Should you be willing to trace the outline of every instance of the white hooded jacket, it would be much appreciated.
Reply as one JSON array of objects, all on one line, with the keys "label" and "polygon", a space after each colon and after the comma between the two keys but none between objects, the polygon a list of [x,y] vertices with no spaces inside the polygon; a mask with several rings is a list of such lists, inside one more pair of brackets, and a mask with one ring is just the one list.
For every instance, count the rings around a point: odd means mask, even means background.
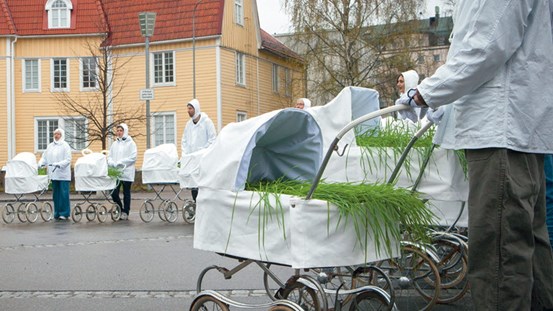
[{"label": "white hooded jacket", "polygon": [[71,167],[70,167],[72,156],[70,147],[66,141],[65,143],[65,135],[64,130],[58,128],[54,131],[58,131],[62,134],[58,141],[55,140],[49,144],[38,163],[39,166],[48,166],[48,173],[49,179],[54,180],[71,181]]},{"label": "white hooded jacket", "polygon": [[121,166],[125,167],[121,176],[120,180],[125,181],[129,181],[133,182],[135,178],[135,164],[137,157],[137,148],[135,143],[132,138],[128,134],[128,126],[123,123],[119,125],[123,128],[124,132],[123,136],[121,138],[117,138],[112,144],[109,151],[108,160],[108,165],[114,167]]},{"label": "white hooded jacket", "polygon": [[452,129],[451,134],[445,136],[441,147],[455,149],[506,148],[517,151],[536,153],[553,153],[553,140],[551,136],[553,129],[553,99],[549,93],[543,91],[544,86],[553,85],[553,75],[550,70],[553,66],[553,42],[551,32],[551,22],[549,2],[541,0],[461,0],[457,5],[454,31],[446,64],[440,67],[433,76],[424,80],[417,88],[429,106],[435,108],[442,105],[453,103],[454,120],[447,118]]},{"label": "white hooded jacket", "polygon": [[[181,149],[182,153],[181,156],[206,148],[213,144],[216,138],[216,133],[214,125],[212,121],[207,114],[201,112],[199,102],[196,98],[187,103],[191,105],[195,108],[195,114],[186,124],[181,141]],[[197,116],[201,116],[197,123],[192,122]]]}]

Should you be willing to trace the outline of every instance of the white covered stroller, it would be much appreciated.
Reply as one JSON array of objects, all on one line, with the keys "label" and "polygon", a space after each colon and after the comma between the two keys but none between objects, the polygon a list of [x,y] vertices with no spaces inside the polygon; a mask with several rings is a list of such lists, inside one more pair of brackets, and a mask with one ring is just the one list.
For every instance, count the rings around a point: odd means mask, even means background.
[{"label": "white covered stroller", "polygon": [[[178,186],[178,152],[175,144],[163,144],[147,150],[144,152],[144,158],[142,168],[142,183],[150,186],[155,193],[154,197],[145,200],[140,209],[140,218],[147,223],[153,220],[156,210],[154,202],[159,199],[160,201],[157,212],[162,221],[175,222],[178,217],[178,206],[176,201],[185,201],[180,196],[181,189]],[[170,189],[172,197],[168,199],[162,197],[166,188]]]},{"label": "white covered stroller", "polygon": [[[117,221],[121,214],[121,208],[116,204],[111,201],[109,196],[117,184],[117,179],[108,176],[108,166],[106,156],[101,153],[93,153],[85,155],[77,160],[75,164],[75,190],[82,194],[85,202],[76,204],[72,211],[72,218],[75,222],[79,222],[82,218],[83,210],[88,220],[91,221],[97,217],[99,222],[106,222],[109,213],[113,221]],[[90,197],[97,192],[102,193],[105,199],[111,206],[108,212],[105,202],[93,202]]]},{"label": "white covered stroller", "polygon": [[[22,222],[34,223],[38,218],[39,214],[44,221],[50,221],[53,215],[51,203],[44,201],[40,207],[36,204],[42,194],[48,190],[49,181],[47,175],[38,175],[38,167],[35,154],[28,152],[23,152],[18,154],[11,160],[9,160],[6,166],[5,185],[5,192],[15,196],[16,201],[5,204],[4,208],[2,212],[2,217],[5,223],[10,223],[14,220],[15,216]],[[28,200],[24,199],[25,194],[32,194],[35,198]]]}]

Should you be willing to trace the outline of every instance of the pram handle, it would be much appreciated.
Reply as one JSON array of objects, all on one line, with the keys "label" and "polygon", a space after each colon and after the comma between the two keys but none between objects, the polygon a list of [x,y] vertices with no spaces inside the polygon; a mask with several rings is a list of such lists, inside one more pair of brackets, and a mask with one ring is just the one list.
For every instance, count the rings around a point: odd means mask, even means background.
[{"label": "pram handle", "polygon": [[[337,134],[335,139],[331,143],[318,171],[315,177],[311,187],[306,197],[306,200],[310,200],[312,196],[319,183],[325,169],[333,152],[339,141],[344,135],[356,126],[362,123],[372,119],[386,114],[403,110],[412,109],[411,107],[404,105],[395,105],[390,107],[389,107],[375,111],[360,117],[354,120],[349,123]],[[415,134],[415,136],[419,135],[417,138],[421,136],[432,124],[432,122],[428,122],[431,124],[425,126]]]}]

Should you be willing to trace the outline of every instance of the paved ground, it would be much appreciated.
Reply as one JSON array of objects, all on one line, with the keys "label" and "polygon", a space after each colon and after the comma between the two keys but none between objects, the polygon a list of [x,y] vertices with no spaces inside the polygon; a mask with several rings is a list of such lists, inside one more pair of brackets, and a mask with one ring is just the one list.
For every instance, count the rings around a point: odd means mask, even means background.
[{"label": "paved ground", "polygon": [[[201,271],[209,265],[218,265],[231,268],[237,265],[238,261],[209,252],[200,251],[193,248],[194,225],[186,224],[181,217],[173,225],[156,218],[150,223],[142,223],[137,212],[145,199],[156,197],[152,192],[133,193],[132,209],[129,221],[113,222],[109,220],[102,225],[96,221],[75,223],[71,221],[43,223],[40,219],[34,224],[20,223],[17,219],[11,224],[0,224],[0,310],[188,310],[196,292],[196,280]],[[259,303],[268,301],[263,288],[261,270],[254,266],[249,266],[229,280],[225,280],[215,271],[209,272],[204,281],[204,289],[214,289],[237,300],[249,303]],[[434,310],[472,310],[470,299],[466,298],[453,306],[438,306]],[[285,279],[292,274],[289,268],[274,268],[280,279]],[[0,203],[13,200],[11,196],[0,194]],[[72,194],[72,206],[81,200],[83,196]]]}]

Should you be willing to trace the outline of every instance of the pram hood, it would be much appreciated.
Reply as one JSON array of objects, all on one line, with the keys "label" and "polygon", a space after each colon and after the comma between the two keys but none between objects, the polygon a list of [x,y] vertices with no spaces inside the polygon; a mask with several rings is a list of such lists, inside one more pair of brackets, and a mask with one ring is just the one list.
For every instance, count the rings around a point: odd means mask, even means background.
[{"label": "pram hood", "polygon": [[74,169],[75,177],[104,177],[108,176],[108,169],[107,160],[105,155],[101,153],[92,153],[83,156],[77,159]]},{"label": "pram hood", "polygon": [[175,144],[163,144],[150,149],[149,149],[144,152],[144,156],[142,168],[143,171],[162,170],[166,170],[177,169],[178,155],[177,149]]},{"label": "pram hood", "polygon": [[6,178],[10,178],[31,177],[38,175],[38,167],[36,157],[33,153],[29,152],[23,152],[18,154],[13,158],[7,162],[6,169]]},{"label": "pram hood", "polygon": [[296,180],[313,180],[322,161],[322,137],[320,128],[313,116],[304,110],[292,108],[274,111],[237,123],[230,123],[222,129],[213,145],[205,151],[200,162],[200,171],[198,179],[198,186],[237,191],[244,190],[246,182],[254,182],[264,180],[275,180],[280,178]]},{"label": "pram hood", "polygon": [[[305,110],[311,113],[319,125],[321,129],[324,141],[324,148],[326,150],[339,132],[350,122],[362,116],[380,109],[379,98],[378,92],[372,89],[357,87],[346,87],[332,100],[324,106],[318,106]],[[356,129],[361,133],[373,128],[378,127],[380,123],[380,117],[378,117],[360,124]],[[341,140],[355,146],[355,132],[349,131]]]}]

